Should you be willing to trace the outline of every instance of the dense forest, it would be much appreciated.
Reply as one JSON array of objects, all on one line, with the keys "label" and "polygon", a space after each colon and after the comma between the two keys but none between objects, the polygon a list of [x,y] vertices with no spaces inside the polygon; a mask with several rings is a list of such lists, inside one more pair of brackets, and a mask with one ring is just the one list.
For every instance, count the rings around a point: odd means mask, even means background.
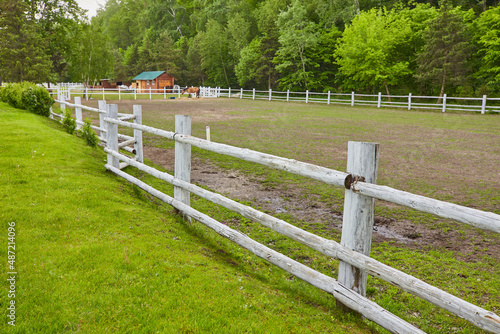
[{"label": "dense forest", "polygon": [[303,91],[352,91],[372,93],[380,91],[389,94],[410,92],[435,95],[444,93],[462,96],[498,96],[500,92],[500,9],[497,0],[451,0],[422,2],[385,0],[316,0],[307,2],[296,0],[109,0],[90,21],[74,0],[0,0],[0,79],[9,82],[21,81],[50,82],[65,81],[93,83],[103,78],[126,82],[144,70],[164,70],[176,77],[178,85],[198,85]]}]

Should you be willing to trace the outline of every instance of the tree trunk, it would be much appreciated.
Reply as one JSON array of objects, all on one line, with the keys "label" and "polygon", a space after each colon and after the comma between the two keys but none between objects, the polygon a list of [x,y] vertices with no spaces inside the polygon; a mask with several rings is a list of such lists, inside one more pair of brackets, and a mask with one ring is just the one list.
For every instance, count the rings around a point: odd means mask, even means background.
[{"label": "tree trunk", "polygon": [[447,74],[446,71],[446,67],[444,67],[443,72],[443,76],[441,89],[440,94],[438,99],[437,104],[440,104],[443,96],[444,94],[444,90],[446,82],[446,78]]},{"label": "tree trunk", "polygon": [[391,99],[390,94],[387,83],[385,81],[384,83],[384,87],[385,85],[387,95],[388,97],[388,101],[391,102],[392,102]]}]

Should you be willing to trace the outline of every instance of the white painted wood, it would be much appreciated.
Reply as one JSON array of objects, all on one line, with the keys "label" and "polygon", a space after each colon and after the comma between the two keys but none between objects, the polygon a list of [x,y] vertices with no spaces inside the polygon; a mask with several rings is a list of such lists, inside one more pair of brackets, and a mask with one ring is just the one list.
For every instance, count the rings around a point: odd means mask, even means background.
[{"label": "white painted wood", "polygon": [[447,94],[443,94],[443,98],[442,109],[443,114],[446,110],[446,104]]},{"label": "white painted wood", "polygon": [[134,88],[134,100],[137,100],[137,88]]},{"label": "white painted wood", "polygon": [[381,91],[380,93],[379,91],[378,96],[377,108],[380,108],[381,106]]},{"label": "white painted wood", "polygon": [[328,91],[327,102],[328,106],[330,103],[331,97],[331,93],[332,92]]},{"label": "white painted wood", "polygon": [[356,92],[352,91],[351,96],[351,106],[354,106],[355,98],[355,93]]},{"label": "white painted wood", "polygon": [[[350,249],[368,256],[370,255],[374,217],[374,199],[354,192],[346,188],[345,195],[341,242],[342,245]],[[359,176],[364,177],[367,183],[375,183],[377,175],[379,151],[379,144],[374,143],[356,142],[349,141],[348,144],[348,154],[347,169],[348,173]],[[359,269],[342,261],[339,264],[339,275],[338,280],[347,287],[364,296],[366,295],[366,286],[367,274]]]},{"label": "white painted wood", "polygon": [[119,120],[124,121],[134,120],[136,116],[133,114],[127,114],[127,116],[122,116],[118,118]]},{"label": "white painted wood", "polygon": [[[102,129],[106,129],[106,124],[104,121],[105,116],[106,118],[106,114],[101,112],[99,112],[99,127]],[[105,111],[107,110],[106,101],[104,100],[99,100],[98,103],[98,109],[101,111]],[[105,131],[101,130],[100,133],[100,137],[105,137],[106,135]]]},{"label": "white painted wood", "polygon": [[[471,225],[500,233],[500,215],[486,212],[436,200],[429,198],[408,193],[385,186],[363,183],[358,183],[355,187],[355,191],[360,192],[360,194],[406,206],[425,212],[432,213],[440,217],[449,218]],[[231,156],[271,167],[307,177],[337,186],[344,186],[344,180],[348,174],[327,168],[263,153],[251,150],[208,141],[194,137],[181,135],[176,135],[175,140],[210,151]],[[134,128],[170,139],[173,139],[174,132],[162,130],[143,125],[139,125],[110,119],[110,121],[122,126]]]},{"label": "white painted wood", "polygon": [[206,126],[206,140],[210,142],[211,140],[210,126]]},{"label": "white painted wood", "polygon": [[167,173],[162,172],[134,160],[117,152],[105,149],[105,151],[135,167],[157,178],[187,190],[214,203],[240,214],[245,217],[272,229],[277,232],[320,252],[326,255],[339,259],[365,271],[372,276],[382,279],[404,290],[422,298],[463,318],[480,328],[494,332],[500,330],[500,318],[495,314],[460,299],[446,292],[432,286],[418,279],[379,262],[367,256],[349,249],[332,240],[325,239],[303,230],[284,221],[232,200],[221,195],[214,193],[192,184],[182,181]]},{"label": "white painted wood", "polygon": [[500,215],[491,212],[487,212],[450,203],[398,190],[385,186],[370,184],[359,182],[352,187],[353,191],[363,195],[409,207],[419,211],[433,214],[445,218],[453,219],[460,222],[483,229],[495,232],[500,234]]},{"label": "white painted wood", "polygon": [[289,95],[290,91],[288,89],[287,92],[287,97],[286,101],[289,102]]},{"label": "white painted wood", "polygon": [[482,99],[481,114],[485,114],[486,109],[487,95],[483,95]]},{"label": "white painted wood", "polygon": [[[137,129],[134,129],[134,133],[135,145],[134,143],[135,156],[136,160],[140,162],[143,162],[144,158],[143,147],[143,138],[142,131]],[[135,116],[134,123],[137,124],[141,125],[142,123],[142,106],[140,105],[133,105],[133,113]]]},{"label": "white painted wood", "polygon": [[134,138],[127,140],[118,144],[118,147],[121,148],[128,146],[132,144],[135,144],[136,143],[136,139]]},{"label": "white painted wood", "polygon": [[102,92],[103,96],[103,100],[105,100],[105,89],[103,86]]},{"label": "white painted wood", "polygon": [[231,87],[229,87],[228,92],[228,98],[231,98]]},{"label": "white painted wood", "polygon": [[118,89],[119,101],[121,101],[121,89],[119,85]]},{"label": "white painted wood", "polygon": [[411,110],[411,105],[412,93],[409,93],[408,98],[408,110]]},{"label": "white painted wood", "polygon": [[77,106],[80,105],[81,105],[81,97],[75,97],[74,100],[75,103],[73,104],[77,105],[75,108],[75,113],[77,125],[76,129],[79,130],[82,128],[83,119],[82,118],[82,108]]},{"label": "white painted wood", "polygon": [[119,164],[119,168],[120,170],[123,169],[128,166],[128,164],[123,162],[120,162]]},{"label": "white painted wood", "polygon": [[[175,166],[174,173],[175,177],[186,182],[190,182],[191,176],[191,145],[175,141]],[[176,133],[187,135],[191,135],[191,116],[185,115],[175,115],[175,127]],[[174,198],[189,206],[190,204],[190,192],[178,187],[174,187]]]},{"label": "white painted wood", "polygon": [[241,88],[240,91],[240,99],[244,98],[243,97],[243,88]]},{"label": "white painted wood", "polygon": [[272,89],[269,89],[269,101],[273,100],[272,99]]},{"label": "white painted wood", "polygon": [[309,97],[309,92],[310,91],[306,90],[306,98],[305,102],[308,103]]},{"label": "white painted wood", "polygon": [[[108,121],[106,125],[107,133],[107,148],[114,151],[118,151],[118,126]],[[107,105],[108,111],[108,115],[110,119],[117,119],[118,109],[118,105],[114,104]],[[119,159],[108,154],[107,159],[107,163],[119,169]]]},{"label": "white painted wood", "polygon": [[252,99],[255,100],[255,88],[253,88],[253,92]]},{"label": "white painted wood", "polygon": [[260,244],[242,233],[232,229],[227,226],[175,199],[153,188],[152,187],[107,163],[106,168],[168,204],[210,228],[222,236],[232,241],[261,258],[277,266],[312,285],[321,289],[331,294],[345,305],[363,315],[368,319],[377,323],[392,333],[425,333],[417,328],[399,318],[368,299],[346,288],[334,279],[316,271],[265,246]]}]

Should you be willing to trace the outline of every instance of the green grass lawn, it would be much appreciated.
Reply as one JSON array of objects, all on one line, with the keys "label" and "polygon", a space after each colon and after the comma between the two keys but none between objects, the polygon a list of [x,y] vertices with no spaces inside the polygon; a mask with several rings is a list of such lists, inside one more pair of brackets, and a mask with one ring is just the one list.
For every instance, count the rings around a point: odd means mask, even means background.
[{"label": "green grass lawn", "polygon": [[[0,145],[0,243],[3,267],[0,332],[5,333],[232,333],[359,333],[378,332],[377,326],[340,311],[332,297],[296,279],[233,245],[201,226],[186,224],[175,215],[170,207],[163,205],[104,169],[105,156],[101,149],[93,149],[85,145],[83,140],[65,133],[60,125],[54,121],[17,110],[0,102],[0,123],[2,138]],[[8,225],[15,221],[15,268],[16,272],[15,299],[7,298],[8,285],[6,280],[9,269],[7,255]],[[8,325],[7,307],[11,299],[16,301],[16,327]],[[172,189],[138,174],[169,193]]]},{"label": "green grass lawn", "polygon": [[[487,183],[477,170],[495,171],[498,153],[498,115],[459,115],[380,109],[324,106],[261,101],[222,100],[186,101],[171,102],[123,101],[119,110],[124,113],[132,104],[142,104],[144,124],[172,131],[174,114],[191,114],[193,118],[193,135],[203,137],[206,124],[212,126],[212,140],[314,163],[340,170],[345,170],[347,140],[381,142],[381,158],[378,182],[401,189],[498,213],[498,176],[491,172]],[[98,180],[99,189],[110,182],[117,187],[108,194],[122,201],[119,211],[113,202],[101,214],[107,217],[104,231],[120,231],[118,235],[102,233],[101,244],[113,243],[97,263],[133,264],[149,268],[155,265],[172,270],[162,257],[182,241],[177,253],[180,257],[189,250],[184,242],[191,241],[197,256],[204,260],[200,270],[199,260],[179,266],[193,287],[197,269],[207,276],[208,259],[217,259],[216,269],[208,279],[236,284],[236,290],[244,290],[243,297],[226,286],[219,289],[209,286],[209,290],[226,298],[226,291],[235,292],[243,301],[226,313],[218,311],[206,317],[216,325],[187,328],[150,327],[169,332],[315,332],[385,332],[378,327],[340,312],[331,297],[256,258],[196,224],[188,225],[171,218],[172,211],[152,200],[142,192],[104,171],[104,156],[101,151],[89,149],[77,138],[65,134],[53,123],[35,118],[54,133],[49,138],[63,137],[71,152],[80,152],[80,159],[96,163],[96,167],[72,170],[63,175],[73,179],[96,173],[107,181]],[[500,310],[500,264],[487,248],[500,240],[496,234],[474,230],[462,224],[441,220],[403,208],[377,203],[377,215],[424,225],[439,230],[443,237],[443,246],[407,246],[393,241],[374,243],[371,254],[374,258],[423,280],[468,301],[498,314]],[[368,297],[402,318],[429,333],[482,333],[479,329],[456,317],[371,276],[368,283]],[[243,232],[264,244],[333,277],[337,276],[338,262],[308,249],[250,221],[193,196],[192,206]],[[305,196],[316,196],[320,200],[330,203],[333,209],[342,210],[343,190],[313,182],[285,173],[194,149],[192,155],[211,160],[222,168],[235,169],[251,176],[264,177],[262,181],[268,187],[300,187]],[[281,218],[324,237],[339,241],[340,233],[319,223],[298,220],[286,214],[279,214]],[[444,247],[448,232],[463,233],[465,248],[449,250]],[[128,168],[129,172],[146,182],[171,194],[172,189],[159,181]],[[199,297],[188,286],[186,294],[198,302],[216,305],[225,303],[207,295]],[[160,248],[142,252],[149,247],[140,245],[155,239],[158,232],[154,227],[166,234],[155,245],[168,245],[168,251]],[[146,134],[145,143],[172,149],[173,143],[155,139]],[[116,276],[107,273],[101,280],[117,290]],[[71,221],[82,205],[74,203],[72,209],[65,211]],[[138,207],[149,212],[153,222],[148,225],[143,213],[134,215]],[[148,272],[153,283],[162,274],[154,269]],[[75,165],[68,161],[68,154],[62,153],[62,167]],[[161,261],[143,264],[145,253]],[[131,279],[129,285],[135,289],[145,281]],[[117,241],[131,233],[135,235],[115,248]],[[207,311],[201,306],[197,309],[191,305],[197,317]],[[234,274],[233,280],[225,277],[221,269]],[[24,158],[35,163],[31,154],[29,148]],[[231,327],[224,327],[226,318],[232,316]],[[95,218],[92,228],[102,227],[99,219]],[[137,303],[143,304],[147,294],[137,297]],[[170,300],[166,291],[161,290],[162,300]],[[108,304],[120,299],[115,296],[108,297]],[[241,286],[239,280],[253,285],[249,287]],[[440,180],[438,185],[432,183],[437,174]],[[258,329],[252,324],[265,321]],[[279,316],[273,325],[268,319]],[[52,247],[57,248],[61,242],[60,238]],[[9,216],[1,221],[16,220]],[[124,199],[136,202],[135,207]],[[193,320],[189,314],[182,319]],[[94,183],[84,182],[85,188]],[[21,147],[33,145],[22,142]],[[239,302],[230,300],[228,306]],[[26,206],[17,208],[24,212]],[[64,230],[63,235],[73,235]],[[302,309],[306,304],[310,311]]]}]

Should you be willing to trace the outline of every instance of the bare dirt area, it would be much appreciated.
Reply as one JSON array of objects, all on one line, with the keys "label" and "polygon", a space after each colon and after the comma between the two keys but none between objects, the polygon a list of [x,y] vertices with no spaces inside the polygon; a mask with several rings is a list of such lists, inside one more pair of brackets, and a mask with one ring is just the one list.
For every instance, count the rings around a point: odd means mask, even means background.
[{"label": "bare dirt area", "polygon": [[[285,189],[279,186],[271,188],[262,183],[258,177],[251,177],[238,171],[222,169],[210,162],[194,157],[192,161],[192,168],[191,181],[196,184],[205,186],[216,192],[237,200],[251,202],[254,207],[260,207],[262,211],[273,215],[286,213],[292,216],[295,222],[299,221],[313,223],[324,227],[331,238],[338,241],[342,227],[342,213],[332,208],[326,203],[318,200],[309,194],[305,195],[302,189],[288,185]],[[487,256],[500,259],[500,245],[495,239],[486,237],[483,232],[470,228],[466,235],[455,230],[430,229],[426,226],[421,224],[415,224],[407,220],[399,220],[377,216],[375,222],[373,238],[374,242],[394,241],[406,247],[418,249],[439,249],[443,248],[457,253],[457,258],[470,262],[479,260],[482,256]],[[144,152],[145,156],[153,162],[162,166],[173,173],[174,167],[174,150],[147,146]]]},{"label": "bare dirt area", "polygon": [[[365,109],[348,115],[318,116],[312,112],[301,114],[318,107],[301,104],[293,107],[300,110],[300,114],[290,120],[289,104],[254,101],[243,103],[236,99],[194,99],[183,98],[172,100],[117,101],[120,112],[130,113],[134,104],[142,104],[144,124],[164,129],[173,129],[174,115],[185,114],[193,116],[193,135],[203,137],[205,125],[212,125],[217,129],[219,138],[227,134],[227,140],[217,141],[254,149],[335,169],[345,170],[347,140],[380,142],[381,146],[379,173],[379,183],[403,190],[488,211],[498,209],[500,194],[499,148],[500,132],[495,124],[500,123],[497,116],[491,124],[462,125],[481,115],[436,115],[426,119],[426,113],[406,113],[389,111],[379,117],[374,109]],[[234,199],[250,202],[271,215],[285,214],[295,222],[313,223],[337,241],[340,235],[342,222],[341,208],[337,208],[299,187],[292,185],[269,187],[260,177],[217,167],[214,163],[193,157],[191,181]],[[498,236],[456,223],[440,220],[430,224],[423,224],[406,219],[379,216],[375,218],[374,242],[392,241],[407,247],[418,249],[445,249],[455,252],[457,258],[475,262],[486,256],[500,260],[500,244]],[[152,141],[145,148],[145,157],[173,172],[174,160],[173,150],[160,148]],[[391,207],[395,206],[378,200],[376,205]],[[396,122],[389,118],[401,118],[402,122]],[[89,105],[98,103],[92,100]]]}]

